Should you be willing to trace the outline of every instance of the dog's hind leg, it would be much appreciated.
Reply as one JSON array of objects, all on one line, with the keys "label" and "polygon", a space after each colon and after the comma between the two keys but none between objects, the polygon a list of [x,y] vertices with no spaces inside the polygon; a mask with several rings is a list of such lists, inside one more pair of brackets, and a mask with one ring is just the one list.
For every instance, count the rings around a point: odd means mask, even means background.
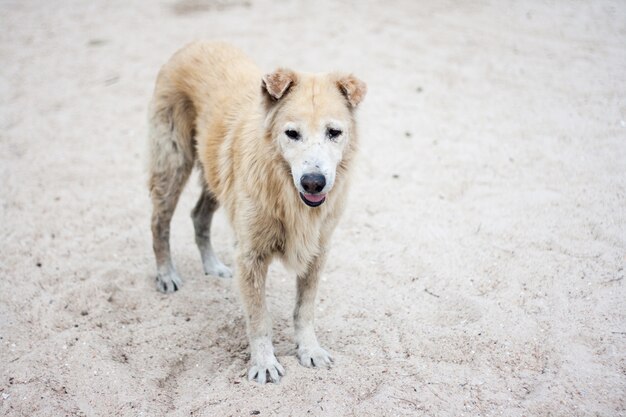
[{"label": "dog's hind leg", "polygon": [[219,204],[211,192],[207,188],[202,177],[202,193],[198,201],[191,214],[195,230],[195,239],[201,255],[205,274],[228,278],[232,277],[232,271],[218,259],[213,250],[210,237],[211,224],[213,215]]},{"label": "dog's hind leg", "polygon": [[169,240],[171,219],[181,193],[192,170],[195,156],[193,146],[193,125],[190,118],[196,116],[190,102],[183,100],[168,100],[162,97],[160,101],[155,99],[151,110],[149,143],[150,147],[149,187],[153,205],[152,222],[153,246],[157,267],[156,285],[158,290],[167,293],[176,291],[181,287],[182,281],[172,263]]}]

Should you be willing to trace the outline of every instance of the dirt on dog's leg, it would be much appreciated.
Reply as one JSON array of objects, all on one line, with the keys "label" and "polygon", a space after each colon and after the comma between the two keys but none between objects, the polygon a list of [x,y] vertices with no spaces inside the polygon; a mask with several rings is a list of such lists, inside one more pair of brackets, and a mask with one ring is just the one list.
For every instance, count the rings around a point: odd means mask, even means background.
[{"label": "dirt on dog's leg", "polygon": [[203,186],[202,193],[196,205],[191,214],[195,230],[195,239],[201,255],[205,274],[228,278],[232,277],[232,271],[218,259],[213,250],[210,237],[211,224],[214,212],[218,207],[218,203],[214,196]]},{"label": "dirt on dog's leg", "polygon": [[167,293],[176,291],[182,286],[182,281],[176,271],[171,259],[169,238],[170,234],[170,223],[180,195],[188,179],[193,167],[194,154],[190,144],[191,129],[186,122],[186,118],[190,112],[186,108],[184,103],[172,106],[168,103],[161,103],[157,101],[152,105],[149,127],[149,147],[150,155],[149,178],[149,188],[153,205],[152,222],[153,246],[157,267],[156,285],[158,290]]},{"label": "dirt on dog's leg", "polygon": [[333,362],[332,356],[324,349],[319,345],[314,328],[314,315],[315,301],[320,274],[323,266],[325,262],[326,254],[323,253],[316,257],[305,274],[297,278],[297,298],[294,313],[295,337],[297,348],[297,355],[302,366],[309,367],[322,367],[329,368]]},{"label": "dirt on dog's leg", "polygon": [[157,267],[156,285],[159,290],[166,293],[177,291],[182,285],[182,281],[175,269],[171,258],[169,236],[170,238],[170,225],[173,214],[181,192],[189,175],[190,169],[181,168],[171,173],[153,174],[150,181],[153,206],[152,221],[153,246]]},{"label": "dirt on dog's leg", "polygon": [[248,379],[263,384],[268,381],[277,383],[284,374],[284,369],[276,359],[272,342],[272,324],[265,298],[265,283],[270,257],[266,255],[250,252],[239,254],[236,268],[237,280],[246,318],[251,355]]}]

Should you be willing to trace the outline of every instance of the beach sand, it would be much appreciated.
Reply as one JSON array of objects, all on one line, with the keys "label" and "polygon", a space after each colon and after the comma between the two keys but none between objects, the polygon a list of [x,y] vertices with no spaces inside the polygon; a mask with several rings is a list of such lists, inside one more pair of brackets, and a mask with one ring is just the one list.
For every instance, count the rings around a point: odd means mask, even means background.
[{"label": "beach sand", "polygon": [[[10,416],[396,416],[625,416],[626,410],[626,3],[618,1],[371,2],[203,1],[31,1],[3,1],[0,5],[0,397],[0,414]],[[331,371],[305,369],[296,362],[293,335],[294,277],[277,262],[270,269],[268,292],[277,355],[287,372],[280,384],[259,386],[244,377],[249,354],[242,313],[232,281],[203,275],[189,214],[199,193],[197,174],[184,192],[172,225],[172,255],[185,284],[175,295],[163,295],[155,290],[145,160],[147,107],[159,68],[178,48],[196,39],[222,39],[242,48],[268,73],[279,65],[305,71],[348,70],[367,82],[370,91],[359,111],[361,146],[348,207],[336,231],[318,296],[316,325],[320,341],[337,360]],[[226,264],[233,266],[234,237],[222,210],[214,220],[214,246]]]}]

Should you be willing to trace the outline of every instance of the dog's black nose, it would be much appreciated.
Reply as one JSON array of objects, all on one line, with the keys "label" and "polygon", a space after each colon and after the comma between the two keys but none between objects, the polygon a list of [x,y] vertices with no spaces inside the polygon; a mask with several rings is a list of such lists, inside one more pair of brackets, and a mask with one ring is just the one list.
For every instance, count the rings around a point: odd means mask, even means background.
[{"label": "dog's black nose", "polygon": [[326,185],[326,181],[324,175],[316,173],[311,174],[306,174],[301,177],[301,184],[304,190],[308,193],[312,194],[321,192]]}]

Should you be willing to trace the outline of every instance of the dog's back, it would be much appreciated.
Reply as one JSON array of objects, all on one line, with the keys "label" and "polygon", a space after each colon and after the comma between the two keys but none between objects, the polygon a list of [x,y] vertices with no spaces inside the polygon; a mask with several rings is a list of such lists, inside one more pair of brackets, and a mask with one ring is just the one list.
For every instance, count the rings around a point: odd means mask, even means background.
[{"label": "dog's back", "polygon": [[[224,124],[234,123],[238,114],[245,113],[249,106],[256,106],[260,85],[261,73],[255,65],[239,50],[228,44],[217,42],[195,42],[179,50],[162,68],[159,73],[151,106],[150,115],[152,126],[165,125],[177,130],[177,144],[187,159],[195,159],[194,138],[203,141],[220,141],[231,126]],[[217,143],[201,143],[200,146],[217,146]],[[197,119],[198,114],[204,115],[201,119]]]}]

